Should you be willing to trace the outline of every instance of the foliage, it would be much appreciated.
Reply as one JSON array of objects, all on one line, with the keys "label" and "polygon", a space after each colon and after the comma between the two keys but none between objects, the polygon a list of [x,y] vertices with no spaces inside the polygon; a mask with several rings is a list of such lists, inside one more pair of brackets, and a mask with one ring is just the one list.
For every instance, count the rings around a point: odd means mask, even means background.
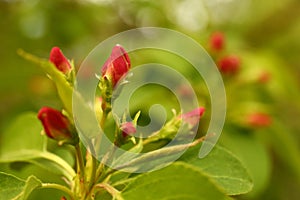
[{"label": "foliage", "polygon": [[[160,173],[167,175],[168,171],[182,168],[186,174],[197,174],[200,178],[194,181],[203,181],[217,194],[235,195],[235,199],[298,199],[300,182],[299,135],[300,128],[298,123],[299,109],[299,58],[298,53],[300,49],[299,36],[299,1],[295,0],[279,1],[259,1],[255,0],[237,1],[198,1],[194,0],[184,1],[142,1],[138,0],[128,1],[69,1],[65,0],[45,1],[18,1],[9,0],[0,2],[0,24],[3,29],[0,34],[3,50],[0,54],[1,66],[0,81],[0,102],[2,106],[0,110],[0,164],[1,178],[1,191],[6,188],[14,189],[9,184],[19,185],[9,194],[13,196],[22,193],[25,187],[31,199],[57,199],[68,195],[56,189],[50,189],[44,183],[55,183],[68,187],[64,177],[69,180],[76,175],[75,151],[67,145],[61,146],[40,134],[42,127],[37,120],[37,112],[43,105],[60,109],[69,105],[68,98],[62,98],[64,87],[58,96],[55,90],[65,84],[64,79],[59,80],[60,84],[53,83],[35,66],[19,57],[16,52],[20,48],[38,55],[46,56],[52,46],[58,45],[76,60],[76,69],[87,53],[99,42],[112,35],[131,28],[147,26],[157,26],[175,29],[187,34],[203,45],[214,58],[216,63],[225,56],[234,54],[240,58],[240,69],[233,75],[223,75],[226,88],[228,104],[226,124],[217,147],[203,161],[189,156],[189,152],[199,148],[199,144],[188,151],[178,162],[166,168],[143,175],[122,173],[111,174],[110,185],[123,192],[124,197],[134,198],[133,187],[139,188],[138,184],[147,178],[153,179]],[[131,115],[141,110],[140,122],[145,124],[149,122],[148,109],[153,102],[163,103],[168,111],[177,106],[173,99],[151,99],[152,94],[141,91],[133,94]],[[206,114],[201,120],[198,132],[199,136],[204,133],[209,122],[209,98],[204,84],[198,80],[194,80],[193,85],[201,104],[207,108]],[[166,64],[174,62],[181,66],[186,65],[161,52],[150,58],[141,52],[131,58],[134,63],[157,60]],[[212,52],[208,43],[211,33],[217,31],[224,34],[225,45],[220,53]],[[257,112],[269,115],[271,123],[264,127],[249,126],[249,116]],[[159,96],[169,95],[168,92],[150,86],[148,90]],[[110,199],[110,195],[103,188],[99,194]],[[240,165],[238,172],[230,171],[230,166]],[[150,149],[156,148],[158,144],[153,144],[146,147]],[[224,182],[220,177],[232,177]],[[166,188],[177,185],[166,184]],[[64,77],[58,73],[52,76]],[[186,190],[194,188],[191,183],[185,183],[192,186]],[[201,185],[196,188],[201,193]],[[139,110],[137,105],[144,105]],[[188,76],[193,73],[187,70]],[[244,183],[240,188],[238,183]]]}]

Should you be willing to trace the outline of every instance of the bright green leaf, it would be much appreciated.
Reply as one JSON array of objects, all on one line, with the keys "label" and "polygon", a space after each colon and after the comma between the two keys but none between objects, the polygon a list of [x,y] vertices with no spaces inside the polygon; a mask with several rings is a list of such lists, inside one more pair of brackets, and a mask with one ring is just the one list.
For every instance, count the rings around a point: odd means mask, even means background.
[{"label": "bright green leaf", "polygon": [[17,51],[21,56],[30,61],[40,66],[50,77],[53,81],[56,86],[58,94],[65,108],[68,112],[71,117],[72,117],[72,101],[73,89],[71,85],[68,82],[64,74],[55,67],[55,65],[48,61],[49,60],[39,58],[31,54],[27,53],[22,50]]},{"label": "bright green leaf", "polygon": [[124,163],[116,163],[119,165],[115,165],[114,168],[123,171],[132,172],[137,171],[142,168],[142,171],[148,171],[161,168],[169,164],[178,158],[184,150],[201,142],[201,140],[195,140],[194,142],[186,144],[181,144],[167,147],[155,150],[141,155],[136,157],[133,156],[132,159]]},{"label": "bright green leaf", "polygon": [[246,195],[256,196],[265,189],[268,183],[270,176],[271,170],[271,166],[270,159],[266,150],[264,146],[250,134],[242,133],[236,133],[232,131],[230,133],[226,133],[221,139],[222,144],[236,154],[245,165],[249,171],[250,174],[253,179],[253,190]]},{"label": "bright green leaf", "polygon": [[28,198],[32,191],[40,187],[41,187],[42,184],[40,180],[39,181],[36,177],[32,176],[29,176],[31,177],[28,177],[25,183],[25,188],[24,186],[23,191],[17,199],[18,200],[24,200],[28,199]]},{"label": "bright green leaf", "polygon": [[22,200],[26,200],[34,189],[38,188],[41,186],[41,182],[36,178],[33,176],[27,177],[29,178],[25,181],[14,176],[1,172],[0,173],[0,200],[9,200],[13,199]]},{"label": "bright green leaf", "polygon": [[45,138],[39,134],[41,133],[42,127],[41,123],[39,122],[35,113],[30,112],[19,116],[15,119],[1,135],[0,154],[0,162],[5,162],[22,161],[34,158],[39,152],[43,151],[45,142]]},{"label": "bright green leaf", "polygon": [[198,169],[190,165],[181,162],[177,162],[169,166],[160,170],[147,173],[143,174],[139,176],[131,183],[128,186],[122,193],[123,198],[126,200],[138,200],[142,199],[147,200],[159,199],[161,200],[165,199],[186,200],[213,200],[230,199],[226,195],[221,192],[215,185],[215,184],[211,182],[210,178]]},{"label": "bright green leaf", "polygon": [[199,152],[200,146],[198,145],[191,148],[180,158],[180,160],[188,163],[198,168],[205,173],[214,180],[214,182],[223,188],[227,195],[235,195],[249,192],[253,186],[252,181],[248,172],[244,166],[237,157],[227,150],[219,146],[215,146],[211,152],[205,157],[201,159],[197,157]]},{"label": "bright green leaf", "polygon": [[[131,160],[137,157],[138,156],[137,154],[141,152],[143,149],[143,140],[139,140],[138,144],[131,148],[128,152],[129,152],[131,153],[127,153],[123,154],[116,159],[113,163],[113,165],[121,165],[125,163],[129,160]],[[131,154],[132,153],[134,154]]]},{"label": "bright green leaf", "polygon": [[49,170],[50,168],[52,172],[66,176],[71,181],[75,175],[74,170],[62,159],[54,154],[45,151],[46,138],[40,134],[41,130],[43,129],[41,124],[38,120],[35,113],[30,112],[19,116],[8,127],[3,133],[2,135],[0,147],[0,162],[9,162],[24,161],[32,163]]},{"label": "bright green leaf", "polygon": [[12,199],[17,196],[21,193],[25,185],[25,181],[22,180],[14,176],[6,174],[2,172],[0,172],[0,200],[8,200]]}]

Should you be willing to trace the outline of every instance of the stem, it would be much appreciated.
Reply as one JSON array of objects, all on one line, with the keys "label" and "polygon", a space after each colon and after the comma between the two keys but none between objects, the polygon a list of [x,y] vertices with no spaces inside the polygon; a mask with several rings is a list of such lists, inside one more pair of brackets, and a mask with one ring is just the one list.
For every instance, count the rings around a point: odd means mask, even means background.
[{"label": "stem", "polygon": [[96,177],[94,181],[94,185],[97,181],[98,183],[98,181],[102,174],[102,172],[104,169],[104,163],[102,162],[104,159],[105,161],[108,154],[105,154],[105,155],[100,163],[96,171]]},{"label": "stem", "polygon": [[119,200],[124,200],[120,193],[120,191],[119,191],[112,186],[107,183],[101,183],[99,184],[98,184],[94,187],[97,188],[104,188],[107,192],[111,194],[114,199]]},{"label": "stem", "polygon": [[108,114],[107,111],[104,110],[103,113],[100,123],[101,128],[104,129],[104,127],[107,117]]},{"label": "stem", "polygon": [[110,158],[114,155],[116,148],[117,147],[113,144],[108,151],[104,156],[101,161],[101,162],[98,167],[96,173],[96,178],[95,180],[96,182],[99,181],[100,178],[102,174],[102,171],[104,168],[105,163],[111,162],[110,161],[109,157]]},{"label": "stem", "polygon": [[80,148],[79,143],[75,145],[76,154],[78,166],[78,172],[77,172],[79,175],[81,180],[84,180],[84,163],[82,153]]},{"label": "stem", "polygon": [[[104,156],[97,169],[95,172],[95,177],[96,177],[93,182],[93,184],[97,183],[98,180],[101,175],[101,173],[104,168],[104,163],[107,159],[109,152],[109,150]],[[100,123],[101,128],[104,130],[105,123],[107,118],[108,112],[106,109],[103,109],[103,113]],[[98,142],[99,145],[101,142],[101,140],[102,136],[99,137],[101,138],[97,138]],[[106,106],[101,106],[104,107]]]},{"label": "stem", "polygon": [[92,188],[95,181],[95,177],[97,165],[97,159],[95,158],[96,154],[95,150],[92,144],[90,142],[89,145],[90,152],[89,153],[91,154],[92,160],[92,168],[90,177],[89,190],[91,190],[91,188]]},{"label": "stem", "polygon": [[63,192],[64,192],[70,196],[72,200],[75,200],[75,196],[74,195],[70,189],[62,185],[57,184],[53,183],[42,183],[42,186],[40,187],[45,188],[50,188],[59,190]]}]

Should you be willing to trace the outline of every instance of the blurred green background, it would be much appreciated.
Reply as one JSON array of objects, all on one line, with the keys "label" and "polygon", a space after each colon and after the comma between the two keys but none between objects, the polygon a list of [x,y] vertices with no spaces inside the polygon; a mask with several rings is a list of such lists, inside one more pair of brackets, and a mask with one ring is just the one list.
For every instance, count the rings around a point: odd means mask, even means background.
[{"label": "blurred green background", "polygon": [[[66,56],[75,60],[76,67],[79,67],[84,58],[97,44],[110,36],[132,28],[148,26],[157,26],[177,30],[191,36],[206,48],[209,35],[215,31],[222,31],[226,37],[226,52],[238,55],[241,59],[241,73],[236,77],[225,77],[224,79],[228,95],[228,116],[223,134],[220,143],[232,150],[245,163],[253,177],[255,186],[250,194],[236,197],[242,199],[300,199],[300,127],[299,123],[300,115],[300,12],[300,0],[292,0],[169,0],[154,1],[146,0],[54,0],[50,1],[34,0],[0,0],[0,36],[1,40],[0,59],[1,68],[0,79],[0,139],[1,143],[1,133],[13,118],[24,111],[36,111],[44,105],[56,107],[60,106],[54,87],[39,68],[18,56],[16,52],[20,48],[47,59],[52,46],[59,46]],[[243,126],[243,120],[248,110],[266,111],[272,118],[271,127],[255,129]],[[270,74],[270,80],[265,84],[252,82],[263,72]]]}]

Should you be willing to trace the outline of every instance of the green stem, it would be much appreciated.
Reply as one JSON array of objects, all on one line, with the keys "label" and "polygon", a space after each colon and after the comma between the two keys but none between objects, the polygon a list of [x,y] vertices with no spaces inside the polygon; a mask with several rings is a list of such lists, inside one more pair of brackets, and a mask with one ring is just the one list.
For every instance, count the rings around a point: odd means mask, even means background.
[{"label": "green stem", "polygon": [[[110,162],[110,160],[114,154],[116,149],[118,149],[116,148],[118,147],[113,144],[109,149],[107,153],[105,154],[100,163],[97,169],[96,173],[96,177],[95,181],[98,182],[103,174],[102,172],[103,172],[105,164],[106,163]],[[110,174],[105,174],[105,177],[108,177],[106,176]]]},{"label": "green stem", "polygon": [[94,183],[95,183],[95,177],[97,165],[97,159],[95,158],[96,154],[94,146],[90,143],[92,142],[89,142],[89,148],[90,152],[89,152],[92,158],[92,168],[90,176],[89,189],[90,191],[91,189],[92,188]]},{"label": "green stem", "polygon": [[[104,162],[102,162],[107,160],[107,157],[109,153],[109,150],[108,153],[105,154],[96,171],[95,170],[95,175],[96,179],[95,177],[93,184],[97,183],[98,180],[101,175],[102,171],[104,168]],[[103,112],[103,113],[100,123],[101,128],[104,130],[105,123],[107,118],[108,112],[108,111],[104,109]],[[100,140],[98,137],[97,139],[99,144],[101,143],[101,137],[103,136],[100,136]]]},{"label": "green stem", "polygon": [[63,192],[64,192],[69,195],[72,200],[75,200],[76,199],[74,195],[70,189],[62,185],[57,184],[53,183],[42,183],[42,188],[50,188],[59,190]]},{"label": "green stem", "polygon": [[84,163],[82,154],[79,143],[76,145],[75,146],[76,154],[78,166],[78,172],[77,172],[79,175],[81,180],[84,180]]},{"label": "green stem", "polygon": [[77,175],[76,174],[73,168],[64,160],[60,157],[52,153],[46,152],[42,152],[40,156],[48,160],[52,161],[57,164],[63,168],[65,173],[64,174],[69,181],[72,182],[73,178]]},{"label": "green stem", "polygon": [[107,183],[101,183],[99,184],[98,184],[94,187],[97,188],[102,188],[106,190],[107,192],[111,194],[114,199],[119,200],[124,200],[122,196],[121,195],[120,191],[119,191],[112,186]]},{"label": "green stem", "polygon": [[107,117],[108,114],[107,111],[104,110],[103,113],[100,123],[101,128],[104,130],[104,127]]}]

